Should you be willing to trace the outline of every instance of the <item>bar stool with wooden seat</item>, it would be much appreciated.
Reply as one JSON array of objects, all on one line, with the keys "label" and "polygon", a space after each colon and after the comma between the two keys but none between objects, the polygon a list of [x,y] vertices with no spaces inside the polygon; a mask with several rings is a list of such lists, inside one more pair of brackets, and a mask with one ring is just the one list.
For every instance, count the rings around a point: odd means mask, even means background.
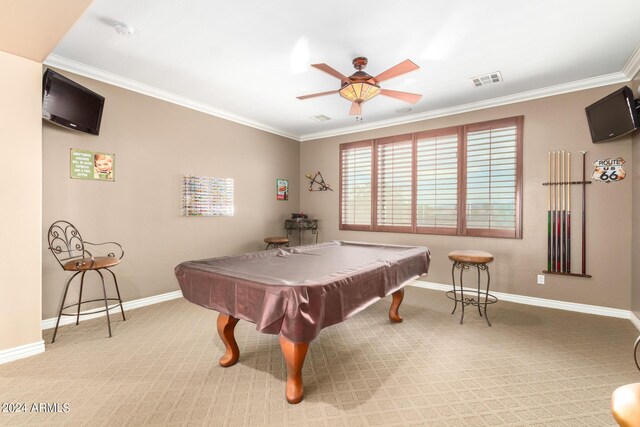
[{"label": "bar stool with wooden seat", "polygon": [[[66,221],[56,221],[50,227],[48,233],[49,248],[64,271],[73,272],[66,284],[57,319],[53,337],[51,343],[55,342],[61,316],[76,316],[76,325],[78,325],[80,316],[106,312],[109,336],[112,336],[109,312],[109,301],[118,302],[114,307],[119,307],[124,321],[126,320],[116,277],[111,268],[119,264],[124,254],[121,245],[115,242],[93,243],[83,240],[79,232],[74,225]],[[82,300],[85,274],[89,271],[95,271],[99,276],[102,284],[103,298],[87,300]],[[65,303],[70,285],[74,278],[80,274],[80,285],[78,302],[66,306]],[[101,270],[105,270],[112,274],[117,297],[107,297],[104,277]],[[104,302],[104,309],[81,312],[81,305],[95,302]],[[107,256],[96,256],[86,248],[103,246]],[[77,307],[76,313],[65,313],[64,310]]]},{"label": "bar stool with wooden seat", "polygon": [[[611,404],[612,414],[616,422],[622,427],[636,427],[640,426],[640,383],[633,383],[618,387],[612,394]],[[634,346],[634,358],[636,366],[640,371],[640,366],[638,362],[637,351],[640,344],[640,337],[638,337]]]},{"label": "bar stool with wooden seat", "polygon": [[264,239],[264,241],[267,245],[266,250],[270,249],[271,247],[276,248],[278,248],[284,246],[288,247],[289,245],[289,239],[286,237],[268,237]]},{"label": "bar stool with wooden seat", "polygon": [[[497,298],[489,293],[490,279],[489,268],[487,264],[493,261],[494,257],[489,253],[476,250],[459,250],[448,253],[448,258],[453,261],[452,272],[453,291],[447,291],[447,297],[454,300],[454,308],[451,314],[455,313],[459,301],[462,307],[462,312],[460,324],[463,323],[465,306],[470,305],[476,306],[481,317],[482,317],[481,305],[484,307],[484,317],[488,325],[492,326],[487,316],[487,305],[497,302]],[[477,269],[477,292],[472,292],[477,295],[477,299],[473,297],[465,297],[463,283],[463,274],[465,270],[469,270],[472,266]],[[481,281],[480,272],[485,271],[487,276],[486,287],[483,291],[481,287]],[[456,288],[455,273],[456,269],[460,270],[460,278],[459,289]]]}]

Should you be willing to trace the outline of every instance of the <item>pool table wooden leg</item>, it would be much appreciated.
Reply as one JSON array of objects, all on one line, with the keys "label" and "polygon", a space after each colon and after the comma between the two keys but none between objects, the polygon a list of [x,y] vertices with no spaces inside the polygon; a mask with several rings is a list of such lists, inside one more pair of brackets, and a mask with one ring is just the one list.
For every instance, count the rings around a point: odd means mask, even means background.
[{"label": "pool table wooden leg", "polygon": [[403,300],[404,296],[404,288],[398,290],[392,294],[392,301],[391,306],[389,312],[389,318],[391,322],[398,323],[402,322],[403,318],[399,315],[398,311],[399,307]]},{"label": "pool table wooden leg", "polygon": [[239,320],[229,315],[220,313],[217,319],[217,331],[222,341],[226,348],[226,352],[219,360],[219,364],[223,367],[228,367],[233,365],[239,360],[239,349],[234,336],[234,329]]},{"label": "pool table wooden leg", "polygon": [[280,336],[279,341],[282,352],[287,368],[287,380],[285,394],[288,403],[293,404],[297,404],[303,400],[303,385],[301,372],[309,346],[309,342],[301,342],[297,343],[290,341],[282,336]]}]

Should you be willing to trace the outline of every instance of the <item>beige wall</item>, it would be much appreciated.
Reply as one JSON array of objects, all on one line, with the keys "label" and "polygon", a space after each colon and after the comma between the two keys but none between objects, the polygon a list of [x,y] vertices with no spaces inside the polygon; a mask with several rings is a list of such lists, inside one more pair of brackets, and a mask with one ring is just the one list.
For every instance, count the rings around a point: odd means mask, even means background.
[{"label": "beige wall", "polygon": [[92,0],[66,0],[62,2],[46,0],[3,0],[2,5],[2,12],[0,16],[0,50],[9,53],[40,62],[45,59],[64,35],[91,3]]},{"label": "beige wall", "polygon": [[2,185],[0,192],[3,201],[0,216],[2,227],[0,238],[4,248],[0,261],[0,351],[22,345],[34,343],[41,340],[40,320],[41,270],[41,227],[42,201],[41,172],[41,111],[40,98],[41,64],[0,51],[0,144],[2,151],[0,158],[0,181]]},{"label": "beige wall", "polygon": [[[450,284],[451,264],[446,255],[454,249],[478,249],[494,253],[496,260],[491,266],[493,290],[521,295],[625,309],[630,309],[631,255],[631,178],[615,184],[593,183],[587,189],[587,273],[594,276],[590,279],[546,275],[546,285],[536,285],[536,275],[546,268],[546,188],[541,184],[547,180],[547,151],[566,149],[573,154],[573,179],[581,179],[578,166],[581,150],[588,150],[587,159],[589,163],[598,158],[619,157],[631,160],[631,137],[627,136],[615,142],[600,144],[592,144],[585,115],[584,108],[619,87],[619,85],[599,88],[383,129],[301,143],[301,173],[320,170],[328,183],[338,187],[339,143],[489,120],[524,114],[524,185],[523,240],[347,231],[338,231],[338,210],[339,192],[301,192],[301,208],[321,220],[321,236],[323,240],[338,239],[421,245],[429,247],[432,252],[432,263],[427,281]],[[572,224],[574,241],[572,262],[574,269],[580,265],[579,212],[580,205],[579,190],[572,193],[574,220]],[[628,173],[632,173],[632,164],[628,162]]]},{"label": "beige wall", "polygon": [[[43,222],[43,319],[55,317],[67,274],[62,271],[44,242],[46,231],[54,220],[65,219],[75,224],[85,239],[92,241],[115,240],[123,245],[125,253],[122,265],[115,267],[124,301],[161,294],[179,289],[173,270],[181,261],[233,254],[264,249],[263,237],[282,234],[284,220],[299,209],[299,143],[288,139],[69,73],[62,73],[106,97],[100,136],[88,135],[45,123],[43,131],[43,197],[44,201]],[[235,179],[235,217],[180,217],[181,177],[186,174]],[[69,152],[71,148],[116,153],[115,183],[75,180],[69,178]],[[277,178],[290,179],[290,201],[275,201],[275,182]]]},{"label": "beige wall", "polygon": [[[636,315],[640,317],[640,131],[636,131],[632,137],[632,149],[633,153],[632,158],[633,171],[632,178],[633,190],[632,199],[633,203],[632,210],[632,248],[631,246],[632,262],[631,295],[631,308]],[[640,97],[640,72],[631,83],[630,86],[633,90],[636,98]]]}]

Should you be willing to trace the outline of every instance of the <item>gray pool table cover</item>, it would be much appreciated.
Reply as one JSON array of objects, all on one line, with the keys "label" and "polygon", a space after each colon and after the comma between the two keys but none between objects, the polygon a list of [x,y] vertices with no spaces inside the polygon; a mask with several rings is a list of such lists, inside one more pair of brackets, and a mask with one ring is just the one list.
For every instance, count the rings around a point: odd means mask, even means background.
[{"label": "gray pool table cover", "polygon": [[321,329],[341,322],[381,299],[400,289],[408,282],[428,272],[430,253],[426,247],[416,247],[336,241],[312,245],[277,249],[240,255],[182,262],[174,270],[185,298],[195,304],[254,323],[259,332],[281,335],[293,342],[310,342],[318,335]]}]

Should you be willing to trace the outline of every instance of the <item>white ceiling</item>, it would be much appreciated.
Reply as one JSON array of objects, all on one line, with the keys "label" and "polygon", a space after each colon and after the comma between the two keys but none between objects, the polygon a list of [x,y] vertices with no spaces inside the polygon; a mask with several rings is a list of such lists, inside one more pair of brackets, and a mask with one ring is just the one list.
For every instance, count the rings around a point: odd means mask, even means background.
[{"label": "white ceiling", "polygon": [[[312,2],[296,0],[252,1],[95,0],[56,47],[45,63],[299,140],[351,132],[600,85],[628,81],[640,69],[640,32],[637,28],[640,11],[639,0],[453,0],[441,2],[397,0],[393,2],[377,0],[359,3],[330,0]],[[326,63],[347,76],[354,72],[351,62],[356,55],[369,57],[368,74],[375,75],[408,58],[422,67],[416,71],[381,83],[383,88],[420,93],[424,96],[415,106],[381,95],[363,105],[363,123],[348,115],[350,103],[336,94],[300,101],[295,96],[338,89],[341,81],[309,66],[313,63]],[[500,70],[505,82],[476,89],[469,78]],[[114,22],[124,22],[137,30],[129,38],[115,33]],[[332,119],[318,123],[309,117],[326,115]],[[395,112],[404,107],[412,107],[411,113]]]}]

